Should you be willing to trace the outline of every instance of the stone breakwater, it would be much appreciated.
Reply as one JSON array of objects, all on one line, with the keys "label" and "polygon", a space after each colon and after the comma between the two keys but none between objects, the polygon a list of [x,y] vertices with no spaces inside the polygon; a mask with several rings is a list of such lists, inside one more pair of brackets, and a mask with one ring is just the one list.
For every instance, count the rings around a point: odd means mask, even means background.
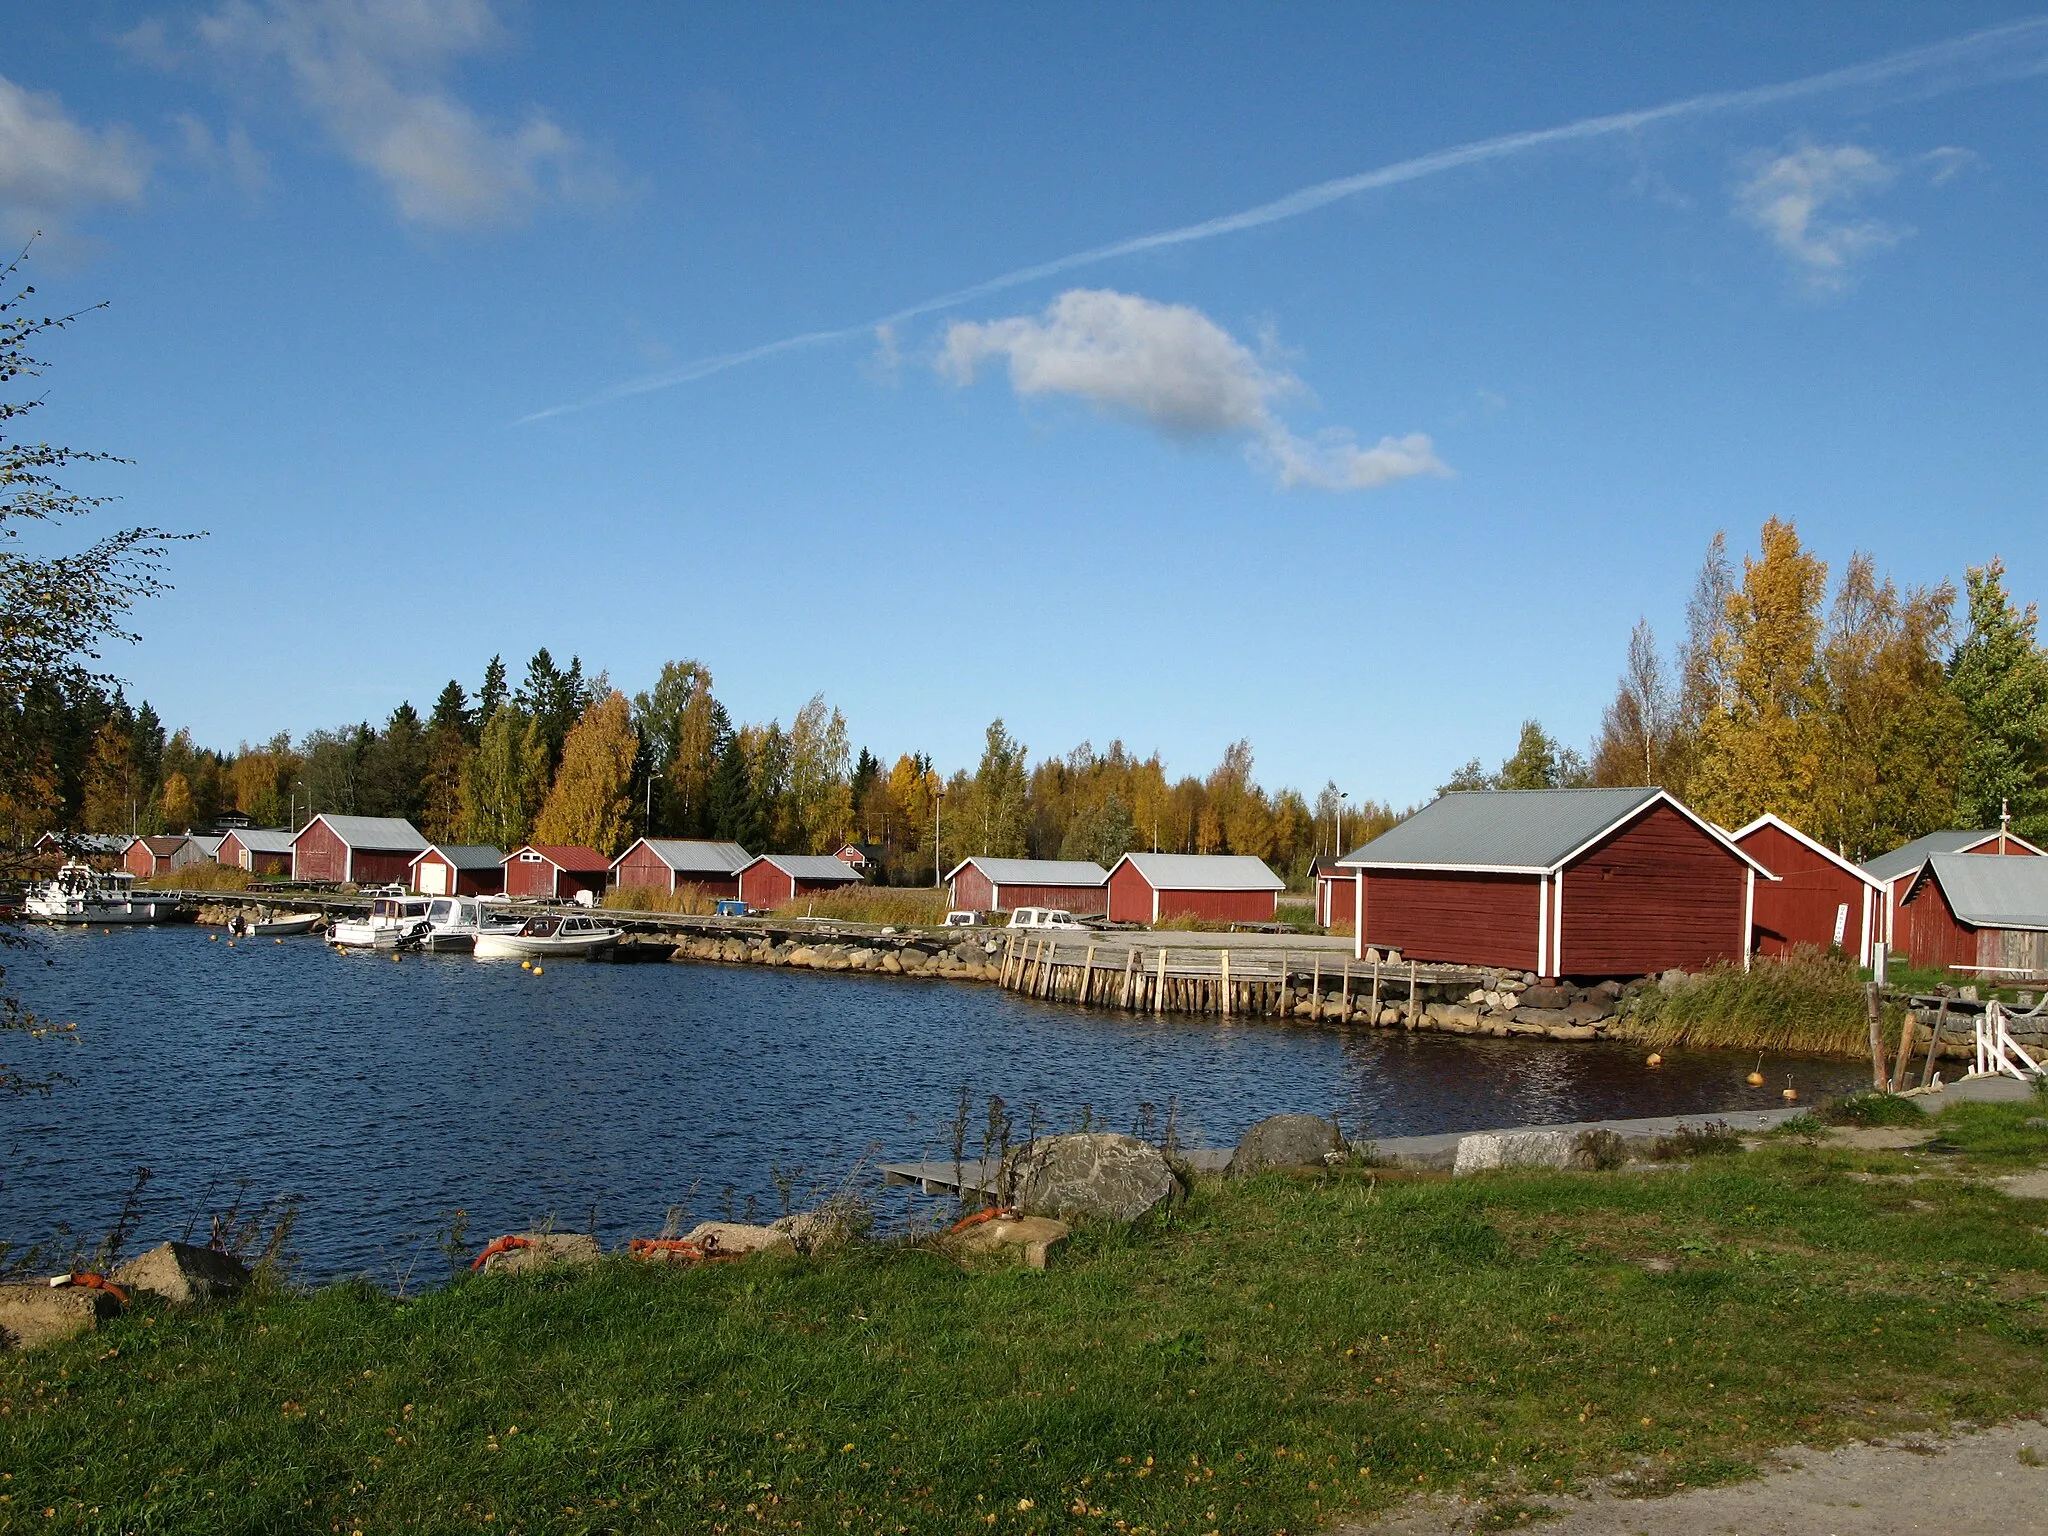
[{"label": "stone breakwater", "polygon": [[744,964],[835,972],[854,972],[992,983],[1000,980],[1002,941],[978,937],[950,942],[925,934],[817,937],[766,932],[756,935],[695,935],[677,939],[649,934],[628,934],[621,942],[621,949],[666,949],[674,962]]}]

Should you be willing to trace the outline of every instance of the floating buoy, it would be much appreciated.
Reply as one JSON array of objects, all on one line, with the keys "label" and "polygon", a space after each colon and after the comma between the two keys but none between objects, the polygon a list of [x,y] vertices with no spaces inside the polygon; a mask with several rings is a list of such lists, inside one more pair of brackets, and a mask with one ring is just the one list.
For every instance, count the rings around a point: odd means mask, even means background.
[{"label": "floating buoy", "polygon": [[522,959],[521,964],[521,969],[529,971],[533,969],[533,962],[529,959]]},{"label": "floating buoy", "polygon": [[400,963],[402,957],[397,954],[393,954],[391,958],[393,963]]},{"label": "floating buoy", "polygon": [[1782,1090],[1781,1096],[1787,1103],[1796,1102],[1799,1096],[1798,1091],[1791,1083],[1789,1076],[1786,1087]]},{"label": "floating buoy", "polygon": [[209,935],[209,942],[219,942],[219,935]]},{"label": "floating buoy", "polygon": [[235,947],[235,941],[231,939],[227,941],[227,947]]},{"label": "floating buoy", "polygon": [[1761,1068],[1764,1054],[1760,1053],[1756,1067],[1747,1077],[1746,1082],[1753,1087],[1762,1087],[1766,1080]]},{"label": "floating buoy", "polygon": [[1660,1053],[1653,1052],[1646,1059],[1646,1066],[1652,1069],[1661,1067],[1663,1059]]},{"label": "floating buoy", "polygon": [[544,969],[541,965],[535,964],[532,968],[532,975],[537,976],[542,975]]},{"label": "floating buoy", "polygon": [[282,938],[281,937],[277,938],[274,938],[274,944],[281,945],[282,943]]}]

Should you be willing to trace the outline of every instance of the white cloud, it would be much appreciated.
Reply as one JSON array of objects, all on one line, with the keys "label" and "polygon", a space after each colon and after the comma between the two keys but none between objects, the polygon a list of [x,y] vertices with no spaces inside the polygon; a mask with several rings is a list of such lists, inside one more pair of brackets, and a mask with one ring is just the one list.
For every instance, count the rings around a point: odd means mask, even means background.
[{"label": "white cloud", "polygon": [[1797,263],[1809,282],[1825,289],[1842,287],[1853,261],[1897,243],[1904,232],[1877,220],[1848,216],[1867,195],[1883,190],[1896,178],[1893,168],[1874,152],[1858,146],[1802,144],[1782,155],[1761,162],[1737,188],[1734,205],[1738,214],[1770,237],[1780,251]]},{"label": "white cloud", "polygon": [[962,387],[973,382],[985,362],[1005,359],[1013,389],[1022,398],[1061,394],[1080,398],[1108,415],[1142,424],[1173,440],[1244,437],[1255,461],[1274,472],[1283,485],[1339,490],[1370,489],[1418,474],[1447,474],[1428,437],[1419,433],[1360,449],[1351,433],[1333,429],[1306,441],[1294,435],[1274,412],[1274,401],[1302,392],[1300,380],[1254,352],[1199,310],[1113,291],[1075,289],[1059,295],[1040,316],[1016,316],[985,322],[956,322],[948,329],[935,367]]},{"label": "white cloud", "polygon": [[517,221],[545,202],[602,200],[616,192],[615,180],[588,146],[536,107],[516,126],[493,125],[454,94],[444,77],[457,60],[502,42],[502,34],[488,0],[228,0],[196,23],[199,40],[214,54],[232,60],[273,60],[283,64],[298,102],[348,158],[378,178],[402,217],[415,223],[459,228]]},{"label": "white cloud", "polygon": [[0,222],[11,239],[62,216],[99,203],[136,203],[147,186],[151,157],[147,147],[120,125],[99,131],[79,125],[64,110],[56,95],[28,90],[0,76]]}]

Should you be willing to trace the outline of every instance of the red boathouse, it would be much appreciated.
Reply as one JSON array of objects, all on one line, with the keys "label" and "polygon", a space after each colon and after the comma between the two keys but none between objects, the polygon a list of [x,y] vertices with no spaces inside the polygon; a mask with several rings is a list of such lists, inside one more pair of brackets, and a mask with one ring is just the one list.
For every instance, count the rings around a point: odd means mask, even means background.
[{"label": "red boathouse", "polygon": [[1755,953],[1780,956],[1798,944],[1821,949],[1838,948],[1862,967],[1872,964],[1874,946],[1882,941],[1887,884],[1869,871],[1830,850],[1773,814],[1767,813],[1730,835],[1736,843],[1778,878],[1756,886],[1752,923],[1752,948]]},{"label": "red boathouse", "polygon": [[1285,883],[1258,858],[1246,855],[1193,855],[1158,853],[1127,853],[1112,867],[1107,880],[1107,914],[1112,921],[1150,923],[1183,915],[1216,922],[1270,922],[1274,917],[1278,895]]},{"label": "red boathouse", "polygon": [[770,854],[757,857],[742,869],[738,878],[738,889],[749,910],[766,910],[801,895],[823,894],[863,882],[860,873],[833,855],[804,855]]},{"label": "red boathouse", "polygon": [[2048,975],[2048,858],[2009,859],[1938,853],[1930,856],[1908,887],[1899,909],[1898,927],[1904,951],[1916,965],[1967,973],[1988,972],[1990,981],[2039,980]]},{"label": "red boathouse", "polygon": [[486,845],[432,845],[413,859],[409,874],[409,884],[413,890],[426,895],[488,895],[502,893],[504,885],[504,856],[498,848]]},{"label": "red boathouse", "polygon": [[1929,860],[1936,853],[2041,857],[2045,850],[2010,832],[1996,829],[1947,829],[1930,833],[1866,862],[1863,868],[1886,884],[1888,890],[1882,936],[1889,948],[1904,953],[1908,947],[1908,937],[1899,911],[1906,894]]},{"label": "red boathouse", "polygon": [[224,835],[216,857],[221,865],[241,868],[255,874],[290,876],[291,871],[293,835],[287,831],[275,829],[236,828]]},{"label": "red boathouse", "polygon": [[1634,977],[1673,969],[1696,970],[1718,960],[1748,960],[1755,885],[1773,874],[1727,836],[1659,788],[1450,792],[1339,862],[1354,873],[1355,956],[1369,948],[1394,948],[1410,959],[1516,969],[1547,977]]},{"label": "red boathouse", "polygon": [[963,861],[947,876],[950,905],[956,909],[983,912],[1010,912],[1021,906],[1061,909],[1077,915],[1099,915],[1107,912],[1107,871],[1093,861],[1045,860],[973,856]]},{"label": "red boathouse", "polygon": [[593,899],[601,899],[607,884],[611,862],[598,850],[580,845],[542,845],[526,844],[503,857],[503,891],[508,897],[562,901],[573,900],[579,892],[589,892]]},{"label": "red boathouse", "polygon": [[428,846],[427,841],[410,822],[400,818],[362,817],[320,813],[294,836],[292,843],[292,878],[299,883],[353,883],[365,885],[406,882],[413,857]]},{"label": "red boathouse", "polygon": [[722,899],[736,898],[739,893],[739,874],[753,859],[737,842],[661,839],[642,837],[610,863],[611,884],[621,888],[647,888],[672,893],[685,886],[696,886],[709,896]]}]

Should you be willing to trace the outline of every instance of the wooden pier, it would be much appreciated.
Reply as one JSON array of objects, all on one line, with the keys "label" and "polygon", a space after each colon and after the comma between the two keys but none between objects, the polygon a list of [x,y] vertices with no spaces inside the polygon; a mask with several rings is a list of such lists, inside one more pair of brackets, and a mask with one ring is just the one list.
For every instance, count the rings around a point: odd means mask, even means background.
[{"label": "wooden pier", "polygon": [[1419,964],[1412,961],[1354,960],[1347,951],[1322,946],[1293,949],[1266,939],[1253,943],[1192,942],[1175,945],[1167,934],[1040,934],[1012,931],[1002,955],[1001,986],[1025,996],[1143,1014],[1196,1013],[1251,1017],[1307,1017],[1315,1021],[1377,1023],[1389,1008],[1410,1019],[1420,1014],[1423,988],[1484,986],[1489,973],[1469,967]]}]

